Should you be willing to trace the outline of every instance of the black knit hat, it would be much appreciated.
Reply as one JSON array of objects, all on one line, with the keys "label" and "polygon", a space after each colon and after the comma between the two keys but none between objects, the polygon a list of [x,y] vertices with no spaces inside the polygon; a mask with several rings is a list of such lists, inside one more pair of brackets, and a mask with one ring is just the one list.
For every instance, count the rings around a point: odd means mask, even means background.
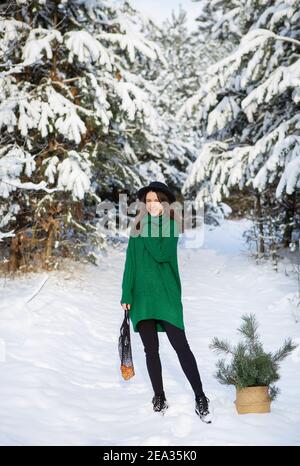
[{"label": "black knit hat", "polygon": [[165,193],[168,197],[171,203],[176,201],[176,197],[175,196],[166,184],[158,181],[153,181],[155,182],[150,182],[150,184],[138,190],[137,195],[140,201],[144,194],[150,191],[161,191]]}]

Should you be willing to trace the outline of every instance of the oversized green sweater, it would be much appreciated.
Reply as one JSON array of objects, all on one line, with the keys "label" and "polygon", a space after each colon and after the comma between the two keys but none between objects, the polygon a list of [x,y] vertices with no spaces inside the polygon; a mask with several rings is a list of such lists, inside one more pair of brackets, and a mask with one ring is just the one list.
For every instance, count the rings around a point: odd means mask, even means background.
[{"label": "oversized green sweater", "polygon": [[[178,222],[164,214],[157,216],[152,216],[148,213],[141,221],[141,227],[140,234],[136,236],[130,235],[127,248],[122,283],[122,294],[120,303],[127,303],[131,304],[129,315],[135,332],[138,332],[137,325],[138,321],[151,318],[165,320],[184,330],[183,309],[181,298],[181,284],[178,267],[177,252],[177,246],[179,234]],[[158,321],[156,327],[157,331],[164,332],[164,328]]]}]

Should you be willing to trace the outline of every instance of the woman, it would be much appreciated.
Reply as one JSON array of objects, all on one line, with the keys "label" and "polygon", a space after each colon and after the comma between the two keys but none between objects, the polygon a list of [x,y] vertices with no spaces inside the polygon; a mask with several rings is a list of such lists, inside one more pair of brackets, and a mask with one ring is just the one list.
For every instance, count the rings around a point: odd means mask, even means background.
[{"label": "woman", "polygon": [[166,184],[159,182],[151,182],[148,186],[141,188],[138,192],[141,207],[134,223],[134,228],[130,236],[126,253],[126,259],[122,282],[122,296],[120,302],[123,308],[129,310],[129,315],[135,332],[139,332],[144,348],[146,359],[147,368],[154,392],[152,400],[154,410],[163,414],[169,406],[166,399],[163,387],[162,370],[159,354],[159,342],[157,332],[166,332],[169,340],[176,352],[183,370],[193,389],[195,396],[195,411],[203,421],[211,423],[208,406],[209,400],[204,394],[200,376],[195,358],[190,348],[185,334],[181,296],[181,285],[178,267],[177,252],[177,247],[180,225],[170,204],[175,201],[175,197]]}]

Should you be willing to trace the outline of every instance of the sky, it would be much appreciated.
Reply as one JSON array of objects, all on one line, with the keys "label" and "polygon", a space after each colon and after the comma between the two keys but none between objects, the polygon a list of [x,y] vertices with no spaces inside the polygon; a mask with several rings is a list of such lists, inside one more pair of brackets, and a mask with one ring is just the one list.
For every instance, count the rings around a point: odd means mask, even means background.
[{"label": "sky", "polygon": [[195,23],[194,18],[199,14],[200,8],[200,4],[196,2],[196,3],[190,0],[131,0],[132,6],[139,10],[143,13],[149,16],[155,20],[160,24],[165,19],[171,15],[172,10],[179,11],[179,4],[185,9],[188,15],[188,25],[191,30],[195,28]]}]

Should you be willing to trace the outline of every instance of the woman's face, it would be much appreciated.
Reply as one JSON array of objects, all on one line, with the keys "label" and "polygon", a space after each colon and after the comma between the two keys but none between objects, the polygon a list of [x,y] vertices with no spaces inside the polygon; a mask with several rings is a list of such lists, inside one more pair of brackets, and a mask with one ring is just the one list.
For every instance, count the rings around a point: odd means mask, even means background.
[{"label": "woman's face", "polygon": [[160,215],[163,211],[163,206],[160,202],[157,196],[156,192],[152,191],[148,191],[146,195],[146,206],[147,210],[151,215],[155,216]]}]

